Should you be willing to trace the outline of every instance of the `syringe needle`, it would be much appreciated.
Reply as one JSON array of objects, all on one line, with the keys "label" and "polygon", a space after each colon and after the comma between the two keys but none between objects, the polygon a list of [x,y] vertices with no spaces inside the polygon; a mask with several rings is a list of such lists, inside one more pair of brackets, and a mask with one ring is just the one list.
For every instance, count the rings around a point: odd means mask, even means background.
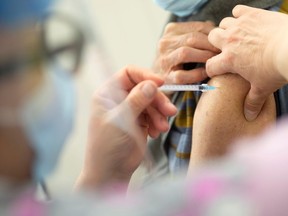
[{"label": "syringe needle", "polygon": [[168,85],[164,85],[160,87],[159,86],[159,90],[164,91],[199,91],[204,92],[216,89],[216,87],[212,86],[207,85],[209,84],[193,85],[174,85],[166,84]]}]

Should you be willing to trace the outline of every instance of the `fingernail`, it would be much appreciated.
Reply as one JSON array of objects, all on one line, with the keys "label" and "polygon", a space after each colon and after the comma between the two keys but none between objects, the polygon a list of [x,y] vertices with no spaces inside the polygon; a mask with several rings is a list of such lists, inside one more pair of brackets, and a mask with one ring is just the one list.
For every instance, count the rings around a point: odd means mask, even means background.
[{"label": "fingernail", "polygon": [[141,89],[144,94],[147,98],[151,98],[156,94],[157,88],[153,85],[150,83],[145,83]]},{"label": "fingernail", "polygon": [[252,121],[256,119],[257,115],[257,113],[246,109],[244,111],[245,117],[247,120],[248,121]]}]

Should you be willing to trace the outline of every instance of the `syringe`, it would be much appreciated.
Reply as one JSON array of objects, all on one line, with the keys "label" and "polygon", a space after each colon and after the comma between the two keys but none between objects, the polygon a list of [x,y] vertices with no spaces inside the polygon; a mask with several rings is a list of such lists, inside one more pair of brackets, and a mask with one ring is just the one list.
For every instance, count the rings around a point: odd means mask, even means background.
[{"label": "syringe", "polygon": [[207,85],[209,84],[193,85],[174,85],[166,84],[168,85],[164,85],[160,87],[159,86],[159,90],[164,91],[198,91],[205,92],[216,89],[216,87],[212,86]]}]

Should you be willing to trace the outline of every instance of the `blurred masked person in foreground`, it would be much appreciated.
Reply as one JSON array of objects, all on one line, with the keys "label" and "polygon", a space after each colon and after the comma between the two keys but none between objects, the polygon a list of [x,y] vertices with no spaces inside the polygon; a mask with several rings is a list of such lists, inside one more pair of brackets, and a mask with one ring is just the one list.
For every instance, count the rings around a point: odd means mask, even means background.
[{"label": "blurred masked person in foreground", "polygon": [[[44,179],[55,167],[63,145],[72,128],[75,105],[74,89],[71,74],[77,69],[85,37],[68,20],[60,16],[56,19],[70,26],[65,32],[70,36],[58,43],[49,33],[49,25],[54,16],[45,14],[51,1],[31,0],[19,3],[14,0],[3,0],[0,4],[0,149],[0,188],[1,192],[0,209],[2,215],[162,215],[286,215],[286,208],[288,171],[280,166],[287,163],[286,151],[287,129],[287,121],[281,126],[259,139],[244,141],[248,144],[234,151],[226,158],[198,171],[191,175],[191,179],[184,182],[182,178],[172,183],[164,181],[129,196],[125,195],[127,185],[133,172],[144,158],[149,158],[146,149],[147,136],[157,137],[160,133],[169,129],[167,117],[176,114],[176,109],[164,95],[157,88],[163,84],[163,79],[145,69],[129,66],[118,72],[96,91],[92,103],[92,110],[89,128],[87,150],[83,167],[76,184],[77,193],[59,198],[52,198],[53,202],[44,202],[37,200],[35,194],[37,182],[43,184]],[[275,78],[279,74],[275,70]],[[287,76],[284,80],[287,84]]]}]

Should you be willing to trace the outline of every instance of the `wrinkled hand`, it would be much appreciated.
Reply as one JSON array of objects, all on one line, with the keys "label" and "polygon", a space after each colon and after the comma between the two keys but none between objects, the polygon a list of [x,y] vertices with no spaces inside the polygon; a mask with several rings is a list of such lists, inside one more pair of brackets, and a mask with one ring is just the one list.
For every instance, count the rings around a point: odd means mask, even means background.
[{"label": "wrinkled hand", "polygon": [[[262,107],[268,96],[276,90],[283,86],[286,82],[279,69],[279,62],[284,61],[283,57],[283,53],[279,56],[282,42],[287,41],[288,35],[288,16],[277,12],[272,12],[240,5],[233,8],[233,15],[235,18],[230,17],[223,19],[218,28],[211,31],[209,35],[209,41],[223,52],[207,61],[206,67],[207,73],[210,77],[228,72],[237,73],[251,83],[251,88],[245,100],[244,109],[245,116],[248,121],[254,120],[258,115]],[[287,62],[287,56],[288,46],[285,57]]]},{"label": "wrinkled hand", "polygon": [[155,61],[153,70],[157,73],[164,75],[166,83],[175,84],[185,84],[198,82],[204,80],[207,76],[204,67],[198,68],[188,71],[183,69],[183,63],[205,63],[210,58],[220,51],[211,45],[208,40],[208,34],[215,26],[210,22],[185,22],[183,23],[169,23],[166,27],[163,35],[158,44],[157,56]]},{"label": "wrinkled hand", "polygon": [[157,75],[151,73],[151,71],[130,66],[125,68],[114,76],[95,93],[92,106],[92,114],[90,122],[88,138],[88,143],[83,170],[78,181],[78,187],[89,187],[93,186],[98,187],[113,182],[128,182],[132,174],[139,165],[145,156],[146,150],[147,135],[154,137],[158,136],[160,132],[168,131],[169,127],[167,116],[175,115],[177,111],[174,105],[170,103],[169,99],[156,88],[165,82]]}]

